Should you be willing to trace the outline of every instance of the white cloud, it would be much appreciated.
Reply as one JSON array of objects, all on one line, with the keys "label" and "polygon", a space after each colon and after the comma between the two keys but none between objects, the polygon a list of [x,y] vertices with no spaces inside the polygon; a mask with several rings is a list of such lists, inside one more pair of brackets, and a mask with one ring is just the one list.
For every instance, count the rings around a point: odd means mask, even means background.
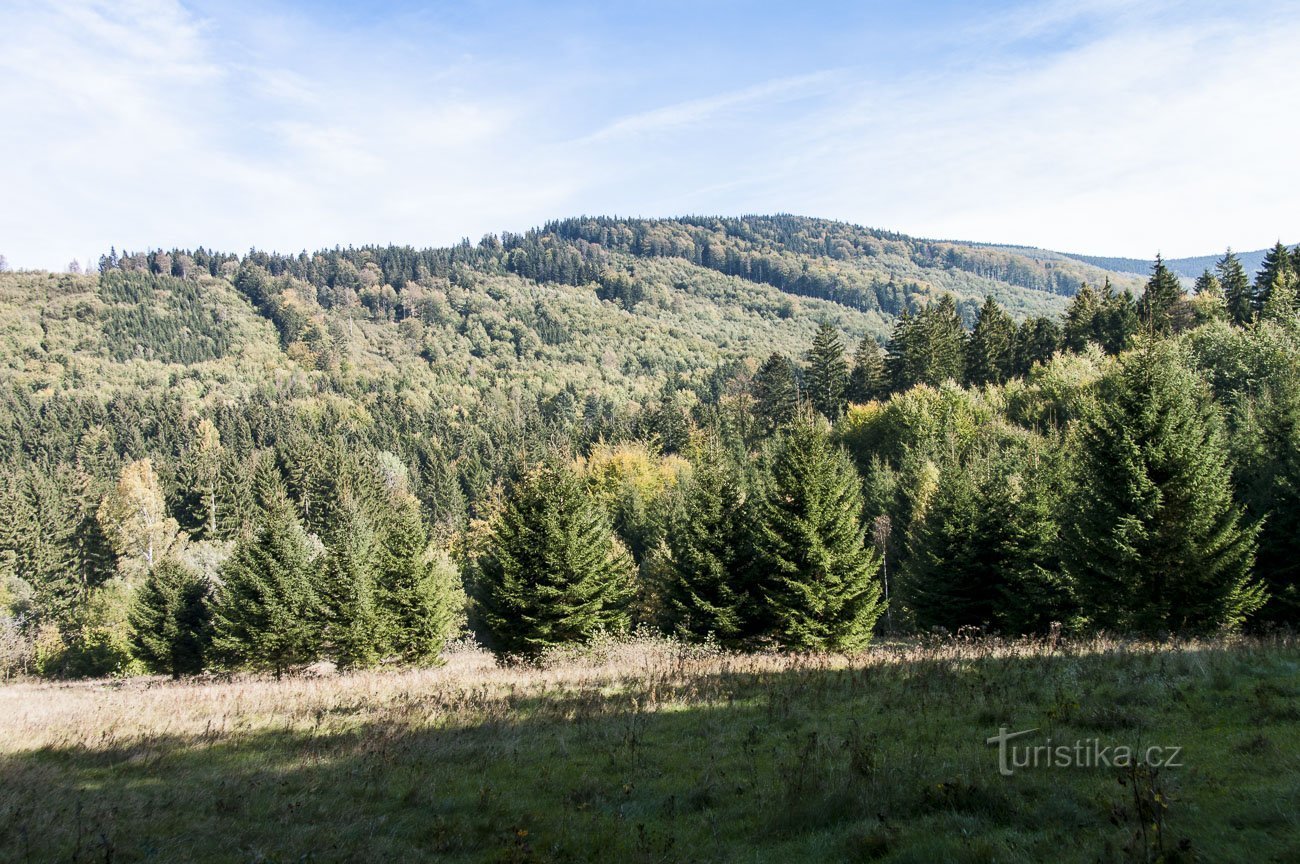
[{"label": "white cloud", "polygon": [[1300,239],[1293,203],[1300,167],[1292,154],[1298,135],[1300,4],[1245,4],[1229,14],[1164,2],[1138,7],[1112,0],[1036,3],[963,31],[939,27],[947,54],[925,54],[900,71],[828,54],[821,73],[785,67],[774,57],[769,80],[673,100],[652,69],[626,69],[594,88],[546,52],[529,61],[396,38],[379,49],[280,12],[249,8],[228,19],[204,19],[175,0],[0,2],[0,195],[0,249],[14,265],[55,267],[117,247],[197,245],[239,250],[254,246],[286,250],[374,242],[438,244],[581,212],[655,215],[789,211],[840,218],[923,235],[1030,244],[1101,254],[1198,254]]}]

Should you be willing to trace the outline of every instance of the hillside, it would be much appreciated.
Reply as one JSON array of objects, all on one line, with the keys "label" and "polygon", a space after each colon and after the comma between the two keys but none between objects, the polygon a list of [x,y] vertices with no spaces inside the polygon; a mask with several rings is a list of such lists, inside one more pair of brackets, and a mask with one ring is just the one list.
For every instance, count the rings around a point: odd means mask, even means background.
[{"label": "hillside", "polygon": [[114,257],[109,271],[148,273],[153,281],[146,289],[112,278],[29,273],[0,275],[0,370],[36,391],[109,390],[118,385],[179,385],[190,394],[238,396],[265,375],[339,386],[376,377],[418,384],[425,391],[516,389],[549,396],[568,386],[636,400],[658,389],[649,379],[673,370],[696,382],[717,365],[778,352],[802,354],[818,324],[829,321],[852,342],[870,334],[883,344],[897,315],[949,292],[968,327],[985,296],[993,295],[1016,318],[1059,314],[1080,283],[1112,279],[1117,288],[1138,289],[1141,279],[1116,275],[1062,256],[1046,258],[998,248],[933,242],[822,220],[782,217],[661,220],[573,219],[553,223],[526,235],[505,235],[447,249],[361,248],[285,256],[253,252],[244,260],[264,268],[268,286],[237,285],[238,258],[203,250]]}]

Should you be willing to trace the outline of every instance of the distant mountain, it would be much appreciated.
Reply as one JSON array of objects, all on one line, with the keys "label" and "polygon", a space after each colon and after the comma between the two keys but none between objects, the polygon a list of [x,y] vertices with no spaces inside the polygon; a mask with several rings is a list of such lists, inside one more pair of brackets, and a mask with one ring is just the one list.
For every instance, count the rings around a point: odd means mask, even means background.
[{"label": "distant mountain", "polygon": [[[1147,275],[1151,272],[1153,260],[1147,260],[1116,257],[1092,256],[1069,253],[1063,253],[1066,257],[1104,269],[1117,272]],[[1221,258],[1223,253],[1218,254],[1165,260],[1166,267],[1187,280],[1195,280],[1207,269],[1213,270],[1216,262]],[[1246,272],[1252,276],[1259,270],[1268,251],[1267,248],[1248,252],[1235,252]]]}]

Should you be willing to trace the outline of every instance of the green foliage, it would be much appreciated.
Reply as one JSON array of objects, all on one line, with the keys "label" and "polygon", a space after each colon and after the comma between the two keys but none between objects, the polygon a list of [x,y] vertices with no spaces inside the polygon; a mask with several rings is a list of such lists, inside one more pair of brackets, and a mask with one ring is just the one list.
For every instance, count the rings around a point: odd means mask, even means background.
[{"label": "green foliage", "polygon": [[376,578],[377,540],[370,520],[356,500],[348,498],[340,501],[325,554],[320,559],[321,574],[318,579],[323,609],[322,641],[325,651],[341,669],[367,668],[376,664],[384,657],[387,641],[377,594]]},{"label": "green foliage", "polygon": [[755,414],[766,431],[770,433],[790,423],[797,414],[800,396],[793,363],[784,355],[772,353],[753,377],[753,390],[756,403]]},{"label": "green foliage", "polygon": [[834,421],[842,415],[847,405],[846,392],[849,381],[849,372],[840,335],[833,326],[823,323],[819,328],[807,356],[806,387],[807,396],[813,407],[827,419]]},{"label": "green foliage", "polygon": [[1176,308],[1183,297],[1183,290],[1177,276],[1166,267],[1161,256],[1157,255],[1151,276],[1146,285],[1144,293],[1138,305],[1138,310],[1144,331],[1149,335],[1166,335],[1174,331],[1176,320]]},{"label": "green foliage", "polygon": [[152,672],[178,678],[182,675],[199,673],[205,668],[205,656],[210,638],[209,585],[203,577],[175,559],[168,558],[159,562],[147,575],[136,591],[129,614],[131,642],[134,655]]},{"label": "green foliage", "polygon": [[885,356],[879,344],[871,336],[862,338],[854,357],[854,365],[850,375],[846,393],[848,401],[861,404],[884,396],[887,391],[885,364]]},{"label": "green foliage", "polygon": [[1250,575],[1256,531],[1242,524],[1238,506],[1233,502],[1228,457],[1217,409],[1175,345],[1152,343],[1123,358],[1117,368],[1102,379],[1098,401],[1079,427],[1072,493],[1066,503],[1062,551],[1067,570],[1077,581],[1084,612],[1096,627],[1147,632],[1199,632],[1238,625],[1263,602],[1262,592]]},{"label": "green foliage", "polygon": [[378,552],[378,581],[389,650],[406,662],[421,664],[435,663],[447,640],[460,626],[465,600],[458,570],[446,554],[432,552],[420,515],[418,502],[408,493],[396,490],[385,504],[384,532]]},{"label": "green foliage", "polygon": [[534,656],[551,646],[584,641],[600,632],[622,630],[629,622],[624,608],[631,595],[632,560],[611,532],[606,514],[570,468],[551,462],[529,473],[513,489],[502,513],[494,521],[489,547],[480,563],[480,579],[476,594],[479,615],[496,651],[506,655]]},{"label": "green foliage", "polygon": [[1253,296],[1253,309],[1257,315],[1263,315],[1273,294],[1278,291],[1286,296],[1280,301],[1273,304],[1273,316],[1276,321],[1294,313],[1297,276],[1290,250],[1279,241],[1266,255],[1260,269],[1255,278]]},{"label": "green foliage", "polygon": [[979,386],[1004,383],[1015,372],[1016,325],[990,294],[981,308],[966,348],[966,381],[972,385]]},{"label": "green foliage", "polygon": [[749,581],[752,575],[747,561],[747,492],[741,472],[715,437],[710,436],[694,457],[694,468],[673,514],[666,536],[671,561],[666,601],[673,630],[697,640],[712,636],[721,644],[731,646],[742,645],[753,638],[763,598],[756,596]]},{"label": "green foliage", "polygon": [[867,644],[884,605],[876,576],[880,560],[866,547],[860,481],[846,452],[830,439],[822,420],[801,416],[773,443],[753,512],[753,576],[759,595],[766,599],[770,635],[778,645],[796,649],[854,650]]},{"label": "green foliage", "polygon": [[216,656],[234,665],[274,670],[277,677],[294,667],[308,664],[320,658],[321,645],[322,601],[315,581],[314,551],[293,510],[278,473],[268,468],[258,476],[258,499],[266,517],[261,529],[253,536],[239,542],[223,570],[213,609],[213,649]]},{"label": "green foliage", "polygon": [[1057,530],[1052,470],[1044,454],[1023,446],[1004,451],[989,448],[945,465],[939,473],[937,486],[913,524],[908,541],[907,565],[900,578],[902,593],[920,628],[940,627],[952,632],[971,626],[1012,633],[1045,632],[1052,622],[1069,622],[1074,614],[1071,586],[1062,577],[1055,556]]},{"label": "green foliage", "polygon": [[1229,248],[1223,257],[1216,262],[1215,272],[1224,294],[1230,320],[1238,326],[1246,326],[1255,316],[1253,293],[1245,270],[1237,256]]}]

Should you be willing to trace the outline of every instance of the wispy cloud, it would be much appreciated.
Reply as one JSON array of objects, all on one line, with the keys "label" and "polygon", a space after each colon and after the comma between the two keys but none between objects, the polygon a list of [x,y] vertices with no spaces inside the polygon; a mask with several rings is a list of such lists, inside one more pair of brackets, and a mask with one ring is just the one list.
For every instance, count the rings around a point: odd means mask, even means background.
[{"label": "wispy cloud", "polygon": [[744,110],[751,110],[824,92],[826,85],[834,80],[834,74],[828,70],[815,73],[778,79],[720,94],[681,102],[619,118],[581,140],[577,143],[599,143],[663,132],[671,132],[698,127]]},{"label": "wispy cloud", "polygon": [[[692,43],[690,64],[666,50],[680,25],[666,11],[644,50],[621,41],[586,14],[560,15],[554,32],[527,32],[493,53],[501,33],[456,30],[479,25],[429,13],[413,17],[377,10],[361,30],[283,3],[200,11],[180,0],[0,2],[0,113],[9,125],[0,139],[0,251],[18,265],[55,267],[99,254],[110,244],[297,248],[365,242],[444,243],[574,213],[805,212],[933,236],[1025,243],[1109,254],[1198,253],[1300,237],[1291,194],[1300,184],[1292,143],[1300,137],[1300,67],[1292,58],[1300,36],[1300,2],[1244,2],[1227,13],[1213,3],[1029,2],[991,16],[948,7],[902,49],[878,56],[835,15],[809,16],[800,33],[762,33],[760,19],[724,20]],[[879,14],[870,20],[872,45],[888,43],[891,21]],[[762,63],[746,52],[766,38]]]}]

